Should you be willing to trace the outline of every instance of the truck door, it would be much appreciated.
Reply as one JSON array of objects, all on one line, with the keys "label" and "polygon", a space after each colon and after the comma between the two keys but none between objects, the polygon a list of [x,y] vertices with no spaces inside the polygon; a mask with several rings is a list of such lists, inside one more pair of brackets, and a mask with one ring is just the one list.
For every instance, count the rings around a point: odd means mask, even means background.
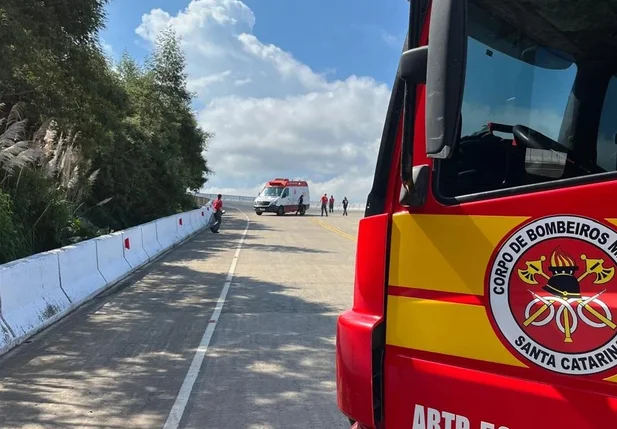
[{"label": "truck door", "polygon": [[405,91],[404,109],[389,121],[402,124],[390,163],[398,169],[388,182],[395,192],[384,207],[391,215],[387,277],[382,427],[424,429],[596,429],[617,426],[617,177],[615,133],[617,129],[617,52],[605,32],[617,29],[615,12],[599,14],[595,4],[562,0],[557,8],[549,2],[477,0],[433,0],[419,44],[428,46],[402,55],[398,91]]}]

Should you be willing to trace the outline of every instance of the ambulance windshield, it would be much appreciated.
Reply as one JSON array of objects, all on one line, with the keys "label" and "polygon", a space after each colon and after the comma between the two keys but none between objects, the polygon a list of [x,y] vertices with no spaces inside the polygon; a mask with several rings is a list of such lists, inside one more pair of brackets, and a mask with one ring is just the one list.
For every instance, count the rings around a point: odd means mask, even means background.
[{"label": "ambulance windshield", "polygon": [[469,0],[467,28],[468,33],[467,62],[461,116],[460,137],[451,159],[440,161],[438,187],[441,195],[449,197],[479,193],[576,177],[617,171],[617,146],[615,142],[617,104],[614,77],[617,71],[617,13],[617,0],[598,3],[587,0],[565,0],[556,8],[553,3],[535,3],[523,9],[520,0]]},{"label": "ambulance windshield", "polygon": [[283,188],[284,187],[272,187],[268,186],[263,189],[260,195],[260,196],[273,197],[277,197],[281,195]]}]

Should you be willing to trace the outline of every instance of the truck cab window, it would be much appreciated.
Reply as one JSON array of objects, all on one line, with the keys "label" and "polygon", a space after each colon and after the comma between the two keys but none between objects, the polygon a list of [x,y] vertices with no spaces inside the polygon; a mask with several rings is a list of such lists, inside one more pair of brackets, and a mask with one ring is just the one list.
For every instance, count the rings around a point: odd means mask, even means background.
[{"label": "truck cab window", "polygon": [[607,51],[606,47],[616,44],[599,24],[591,28],[578,27],[574,32],[570,24],[580,21],[573,11],[569,16],[562,10],[554,20],[551,15],[558,12],[542,6],[528,12],[530,16],[523,16],[520,11],[509,10],[508,2],[500,2],[500,7],[492,7],[489,0],[468,0],[468,52],[459,139],[451,158],[437,162],[439,195],[454,197],[606,172],[616,170],[616,148],[614,135],[617,131],[617,85],[610,77],[616,72],[615,49]]},{"label": "truck cab window", "polygon": [[285,188],[283,192],[281,197],[284,198],[290,197],[289,196],[289,188]]}]

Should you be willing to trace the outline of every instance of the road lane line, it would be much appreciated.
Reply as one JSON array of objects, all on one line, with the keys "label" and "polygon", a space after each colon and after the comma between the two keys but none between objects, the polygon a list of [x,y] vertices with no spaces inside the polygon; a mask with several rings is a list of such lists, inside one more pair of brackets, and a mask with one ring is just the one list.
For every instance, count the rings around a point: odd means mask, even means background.
[{"label": "road lane line", "polygon": [[320,220],[314,219],[312,219],[315,223],[350,240],[353,241],[357,241],[357,237],[354,236],[350,234],[346,233],[339,229],[334,227],[331,225],[327,223]]},{"label": "road lane line", "polygon": [[246,227],[238,244],[220,295],[215,308],[205,330],[188,371],[172,408],[163,428],[164,429],[177,429],[179,425],[188,402],[195,382],[198,376],[215,329],[218,324],[218,321],[234,276],[235,270],[242,246],[250,225],[250,221],[247,215],[239,209],[235,208],[245,217],[247,222]]},{"label": "road lane line", "polygon": [[334,232],[344,237],[353,241],[357,241],[356,237],[341,230],[331,225],[326,222],[320,220],[314,219],[315,222],[321,226]]},{"label": "road lane line", "polygon": [[325,228],[342,236],[348,239],[353,241],[357,241],[356,237],[350,234],[346,233],[339,229],[325,222],[318,220],[314,220],[317,224]]}]

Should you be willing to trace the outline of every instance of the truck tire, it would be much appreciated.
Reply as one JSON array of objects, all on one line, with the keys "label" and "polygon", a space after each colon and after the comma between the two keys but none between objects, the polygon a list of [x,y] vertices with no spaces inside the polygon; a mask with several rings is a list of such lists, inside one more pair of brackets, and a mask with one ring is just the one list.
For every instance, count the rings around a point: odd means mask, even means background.
[{"label": "truck tire", "polygon": [[300,213],[298,213],[302,216],[304,216],[306,212],[306,208],[303,204],[300,208]]},{"label": "truck tire", "polygon": [[277,215],[279,216],[283,216],[285,213],[285,211],[283,206],[279,206],[278,210],[277,211]]},{"label": "truck tire", "polygon": [[256,213],[259,217],[260,215],[261,217],[262,213],[261,211],[257,211]]}]

